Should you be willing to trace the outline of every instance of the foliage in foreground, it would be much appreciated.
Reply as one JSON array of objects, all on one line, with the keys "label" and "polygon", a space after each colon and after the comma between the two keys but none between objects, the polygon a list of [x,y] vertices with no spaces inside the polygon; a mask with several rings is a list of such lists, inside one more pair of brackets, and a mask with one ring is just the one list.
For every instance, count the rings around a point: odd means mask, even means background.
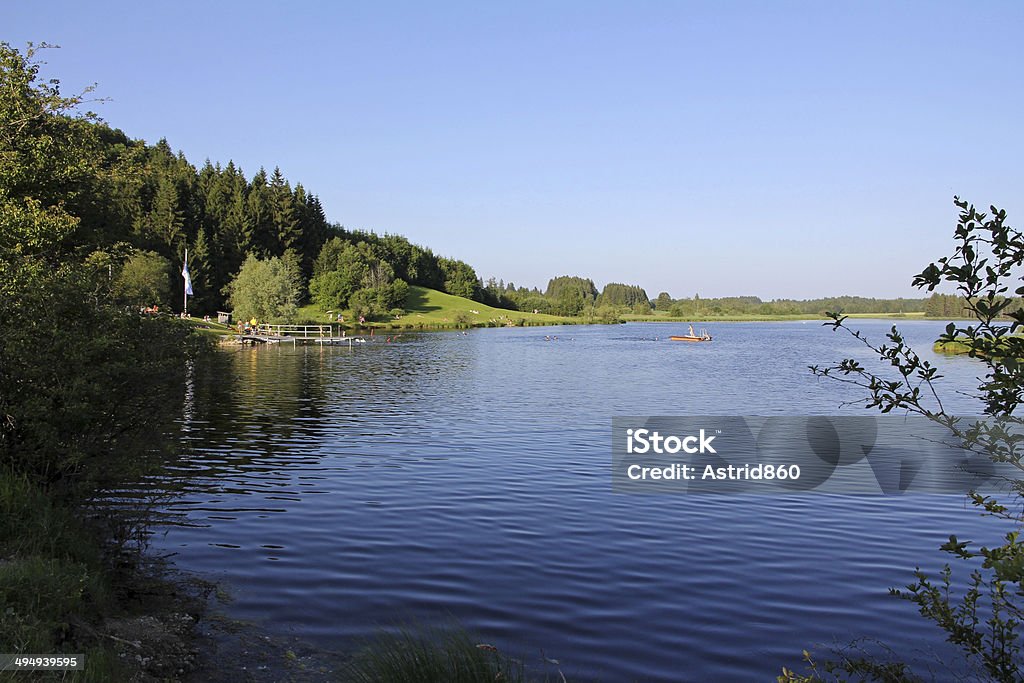
[{"label": "foliage in foreground", "polygon": [[[1024,235],[1006,224],[1006,212],[992,207],[990,216],[955,198],[960,214],[954,235],[955,253],[932,264],[914,278],[913,285],[932,291],[943,282],[954,284],[974,319],[964,327],[950,323],[938,341],[966,345],[969,355],[982,363],[986,371],[975,393],[988,420],[970,420],[951,415],[942,404],[938,369],[913,351],[895,326],[888,334],[886,344],[876,345],[846,326],[846,317],[832,313],[832,328],[849,332],[895,372],[897,377],[878,375],[853,358],[828,367],[811,366],[812,373],[858,387],[867,393],[862,405],[885,413],[899,411],[923,416],[945,426],[963,447],[1024,472],[1024,437],[1017,411],[1024,395],[1024,339],[1016,334],[1024,324],[1024,312],[1014,306],[1014,297],[1024,296]],[[918,569],[913,582],[904,589],[890,589],[891,594],[915,603],[921,615],[936,624],[964,657],[963,668],[979,678],[1001,681],[1024,680],[1024,644],[1021,629],[1024,619],[1024,543],[1019,536],[1024,519],[1024,479],[1006,481],[1008,491],[1002,499],[970,492],[971,503],[984,515],[1011,522],[1015,527],[998,547],[977,547],[952,535],[940,549],[952,556],[965,578],[947,562],[936,577]],[[780,681],[839,679],[846,674],[869,680],[906,680],[911,677],[906,665],[860,657],[826,662],[805,677],[785,669]],[[1005,316],[1010,323],[997,322]]]},{"label": "foliage in foreground", "polygon": [[173,414],[167,409],[179,401],[187,360],[202,348],[202,343],[185,324],[169,319],[152,320],[91,305],[84,292],[90,280],[70,267],[44,273],[27,266],[0,261],[0,415],[0,455],[2,461],[55,494],[87,496],[98,486],[136,475],[166,454],[159,451],[159,435],[168,431]]},{"label": "foliage in foreground", "polygon": [[[115,540],[131,538],[130,521],[109,517],[105,528],[96,523],[93,499],[160,466],[168,452],[164,449],[182,405],[186,373],[206,344],[183,323],[169,318],[149,319],[127,311],[108,294],[119,285],[112,266],[100,268],[103,258],[91,258],[81,239],[107,228],[109,200],[116,184],[90,115],[77,115],[83,96],[63,97],[56,82],[39,83],[33,48],[24,56],[0,42],[0,653],[86,652],[89,670],[70,679],[118,680],[116,658],[103,631],[103,619],[127,607],[122,581],[135,568]],[[138,268],[138,281],[147,281],[149,268]]]}]

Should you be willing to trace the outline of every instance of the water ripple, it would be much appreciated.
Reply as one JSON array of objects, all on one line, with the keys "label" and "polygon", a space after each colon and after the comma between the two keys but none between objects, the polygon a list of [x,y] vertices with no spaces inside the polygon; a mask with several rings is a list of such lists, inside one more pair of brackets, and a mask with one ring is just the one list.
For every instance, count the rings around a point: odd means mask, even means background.
[{"label": "water ripple", "polygon": [[[610,419],[617,414],[835,414],[854,393],[811,376],[805,366],[863,354],[863,350],[816,324],[718,324],[713,345],[674,345],[660,340],[674,331],[657,325],[475,331],[470,334],[408,334],[395,343],[358,348],[267,348],[230,351],[215,387],[188,422],[181,461],[161,484],[178,495],[162,507],[170,517],[153,544],[176,551],[180,566],[222,579],[232,594],[231,615],[337,649],[397,621],[459,620],[494,641],[559,658],[567,675],[602,680],[765,680],[799,661],[801,649],[858,635],[884,638],[898,653],[942,647],[941,638],[907,604],[886,596],[886,588],[906,584],[915,565],[939,567],[937,547],[951,532],[995,540],[999,531],[969,512],[959,496],[866,497],[817,495],[709,497],[616,495],[610,483]],[[948,387],[970,388],[978,368],[965,359],[941,359]],[[941,325],[909,322],[907,336],[927,349]],[[867,321],[861,326],[877,335],[890,324]],[[966,398],[951,396],[953,410],[969,410]]]}]

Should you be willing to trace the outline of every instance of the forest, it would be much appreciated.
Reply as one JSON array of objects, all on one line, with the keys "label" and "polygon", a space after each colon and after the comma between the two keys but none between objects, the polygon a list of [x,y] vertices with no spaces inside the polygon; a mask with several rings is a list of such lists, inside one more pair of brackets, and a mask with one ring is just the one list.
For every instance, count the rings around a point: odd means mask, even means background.
[{"label": "forest", "polygon": [[[480,295],[477,275],[467,263],[440,256],[401,237],[349,230],[328,222],[318,198],[298,183],[293,186],[276,167],[269,175],[262,167],[250,178],[230,160],[225,166],[207,161],[198,169],[163,139],[151,146],[99,121],[77,118],[73,122],[87,148],[93,172],[62,198],[65,209],[79,220],[60,241],[59,248],[107,277],[108,285],[102,295],[122,306],[154,306],[179,310],[182,279],[179,272],[186,250],[194,295],[189,302],[192,313],[209,313],[229,306],[233,282],[247,262],[279,260],[295,282],[299,304],[305,300],[307,283],[330,267],[338,267],[339,245],[350,244],[360,278],[372,288],[396,280],[473,298]],[[330,283],[322,282],[314,290],[314,300],[339,304],[331,300]]]}]

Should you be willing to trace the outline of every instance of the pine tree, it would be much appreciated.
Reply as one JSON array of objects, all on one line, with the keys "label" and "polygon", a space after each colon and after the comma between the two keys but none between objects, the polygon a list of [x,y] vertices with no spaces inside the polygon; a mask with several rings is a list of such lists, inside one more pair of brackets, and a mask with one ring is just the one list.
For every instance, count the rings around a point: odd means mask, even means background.
[{"label": "pine tree", "polygon": [[184,225],[184,216],[180,204],[178,191],[173,180],[166,176],[160,178],[153,204],[146,221],[150,236],[159,243],[167,247],[167,251],[174,252],[177,246],[183,244],[185,238]]},{"label": "pine tree", "polygon": [[300,254],[302,250],[302,232],[294,198],[290,186],[281,173],[279,167],[275,167],[270,183],[269,193],[271,202],[272,220],[276,230],[276,242],[275,249],[277,254],[282,254],[290,250]]},{"label": "pine tree", "polygon": [[219,269],[218,281],[227,282],[240,268],[246,256],[254,247],[253,227],[248,215],[248,184],[241,169],[236,169],[233,162],[229,162],[223,174],[222,184],[228,199],[226,212],[220,226],[221,242],[223,246],[224,265]]},{"label": "pine tree", "polygon": [[199,228],[194,243],[189,252],[189,268],[194,294],[191,310],[197,313],[209,313],[213,310],[216,291],[211,282],[211,252],[205,228]]},{"label": "pine tree", "polygon": [[328,239],[329,227],[324,211],[318,197],[314,194],[307,194],[303,202],[304,208],[304,220],[302,228],[304,237],[303,242],[303,256],[304,272],[311,274],[313,264],[321,249]]},{"label": "pine tree", "polygon": [[278,255],[277,250],[278,243],[273,220],[273,206],[265,170],[261,168],[250,183],[246,203],[246,221],[250,230],[249,253],[254,253],[259,257],[266,257]]}]

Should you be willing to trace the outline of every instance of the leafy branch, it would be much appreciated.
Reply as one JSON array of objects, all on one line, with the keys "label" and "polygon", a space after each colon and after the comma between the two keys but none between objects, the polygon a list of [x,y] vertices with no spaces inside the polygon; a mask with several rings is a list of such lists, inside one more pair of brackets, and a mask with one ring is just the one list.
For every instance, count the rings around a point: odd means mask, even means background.
[{"label": "leafy branch", "polygon": [[[967,324],[949,323],[937,343],[960,345],[985,368],[973,397],[981,401],[986,420],[971,420],[951,415],[943,404],[937,382],[942,376],[934,365],[920,357],[894,325],[879,345],[849,327],[842,312],[828,312],[830,328],[847,332],[890,369],[887,374],[870,370],[854,357],[828,366],[808,366],[813,375],[860,388],[867,396],[852,403],[884,413],[899,411],[927,418],[946,427],[964,449],[982,453],[995,462],[1007,463],[1024,473],[1024,431],[1015,413],[1024,395],[1024,337],[1017,333],[1024,324],[1024,310],[1018,298],[1024,296],[1024,235],[1006,224],[1006,211],[993,207],[985,214],[958,197],[953,200],[959,210],[952,255],[938,259],[913,278],[913,286],[931,292],[944,283],[953,284],[972,320]],[[1007,533],[1001,546],[976,548],[953,535],[939,549],[973,566],[965,583],[958,587],[950,563],[943,566],[936,580],[917,568],[914,581],[904,589],[890,589],[891,595],[914,602],[921,615],[938,625],[978,673],[993,681],[1024,681],[1021,629],[1024,618],[1024,545],[1018,531],[1024,520],[1024,479],[1009,480],[1009,500],[1001,500],[972,491],[968,494],[972,504],[984,514],[1012,522],[1018,529]],[[842,680],[843,673],[867,680],[905,680],[913,675],[904,663],[841,655],[839,659],[818,664],[806,653],[807,677],[784,668],[780,681]]]}]

